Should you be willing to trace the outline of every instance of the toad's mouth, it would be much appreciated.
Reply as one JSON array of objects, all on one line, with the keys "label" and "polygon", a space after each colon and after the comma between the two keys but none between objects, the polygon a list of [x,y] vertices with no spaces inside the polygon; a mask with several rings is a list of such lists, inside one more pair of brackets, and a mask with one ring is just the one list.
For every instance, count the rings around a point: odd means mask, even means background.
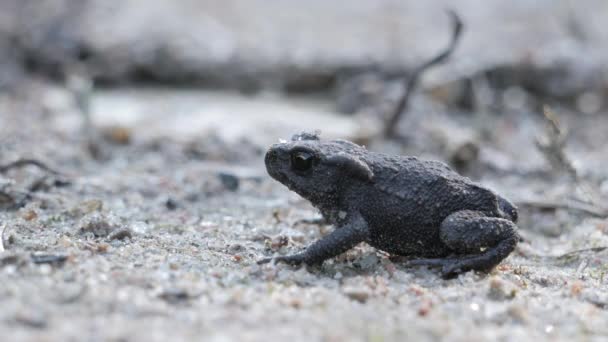
[{"label": "toad's mouth", "polygon": [[271,167],[267,168],[267,173],[274,179],[279,182],[283,184],[287,184],[288,178],[287,174],[283,171],[275,169],[275,168]]},{"label": "toad's mouth", "polygon": [[287,174],[281,171],[277,171],[273,177],[278,181],[284,184],[289,183],[287,182],[288,178]]}]

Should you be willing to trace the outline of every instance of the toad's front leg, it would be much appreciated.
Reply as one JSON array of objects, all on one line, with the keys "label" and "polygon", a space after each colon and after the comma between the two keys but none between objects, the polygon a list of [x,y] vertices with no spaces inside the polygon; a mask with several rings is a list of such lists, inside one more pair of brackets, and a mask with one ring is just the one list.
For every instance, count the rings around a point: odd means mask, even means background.
[{"label": "toad's front leg", "polygon": [[369,235],[369,230],[367,224],[359,214],[354,214],[346,218],[346,221],[335,229],[330,234],[315,242],[304,250],[303,252],[291,255],[263,259],[258,261],[258,264],[264,264],[272,261],[277,262],[284,262],[290,264],[297,265],[303,263],[310,265],[315,264],[320,264],[325,260],[336,256],[347,251],[361,242],[366,241]]},{"label": "toad's front leg", "polygon": [[497,265],[513,251],[520,239],[515,223],[507,219],[487,216],[483,212],[465,210],[451,214],[442,222],[440,230],[440,237],[443,243],[453,251],[454,257],[442,259],[422,259],[412,260],[408,264],[414,266],[421,265],[442,267],[442,274],[445,278],[471,270],[488,270]]}]

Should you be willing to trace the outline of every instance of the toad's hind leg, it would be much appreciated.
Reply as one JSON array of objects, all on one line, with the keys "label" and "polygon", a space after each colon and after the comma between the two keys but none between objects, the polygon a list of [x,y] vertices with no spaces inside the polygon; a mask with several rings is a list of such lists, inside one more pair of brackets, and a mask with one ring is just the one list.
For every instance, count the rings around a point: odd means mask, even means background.
[{"label": "toad's hind leg", "polygon": [[470,270],[489,270],[498,264],[514,250],[520,238],[515,225],[512,221],[502,218],[487,216],[483,212],[464,210],[449,215],[442,223],[440,229],[440,237],[442,241],[453,253],[454,257],[443,259],[423,259],[413,260],[408,264],[415,265],[442,266],[442,276],[447,277]]}]

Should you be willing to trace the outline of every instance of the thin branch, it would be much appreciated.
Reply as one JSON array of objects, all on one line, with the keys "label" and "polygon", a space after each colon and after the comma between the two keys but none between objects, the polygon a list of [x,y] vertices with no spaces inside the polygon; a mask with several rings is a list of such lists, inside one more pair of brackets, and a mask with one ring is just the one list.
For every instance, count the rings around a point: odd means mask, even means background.
[{"label": "thin branch", "polygon": [[405,82],[405,89],[404,93],[386,124],[384,133],[386,137],[394,137],[395,133],[395,129],[402,115],[407,108],[411,95],[417,86],[419,79],[423,73],[432,67],[440,64],[446,61],[451,55],[457,46],[464,26],[462,21],[455,11],[449,9],[448,13],[452,20],[452,34],[450,42],[446,49],[436,56],[422,65],[416,68],[411,75]]},{"label": "thin branch", "polygon": [[581,254],[589,252],[598,253],[608,249],[608,247],[606,246],[602,246],[600,247],[595,247],[582,249],[571,251],[555,257],[557,259],[565,259],[580,255]]},{"label": "thin branch", "polygon": [[576,182],[580,181],[579,175],[571,160],[567,156],[565,149],[568,134],[566,129],[561,124],[556,114],[552,111],[550,107],[545,105],[543,108],[543,114],[547,123],[544,136],[537,137],[536,142],[537,147],[554,169],[561,171],[566,171]]},{"label": "thin branch", "polygon": [[602,218],[608,217],[608,208],[603,208],[595,206],[596,205],[580,202],[564,202],[553,200],[541,200],[531,199],[529,200],[524,200],[516,201],[516,205],[521,206],[532,207],[542,209],[552,209],[550,210],[561,209],[572,210],[584,212],[591,215]]},{"label": "thin branch", "polygon": [[0,233],[0,252],[4,252],[6,250],[5,247],[5,238],[4,238],[6,227],[6,223],[4,223],[1,228]]},{"label": "thin branch", "polygon": [[49,173],[56,175],[61,175],[61,172],[55,170],[51,168],[42,162],[34,159],[20,159],[13,162],[9,163],[5,165],[0,165],[0,173],[5,173],[11,169],[24,167],[25,166],[31,166],[29,165],[35,166]]},{"label": "thin branch", "polygon": [[31,254],[31,259],[34,264],[47,264],[60,265],[64,263],[68,258],[68,254],[37,254],[33,253],[35,254]]}]

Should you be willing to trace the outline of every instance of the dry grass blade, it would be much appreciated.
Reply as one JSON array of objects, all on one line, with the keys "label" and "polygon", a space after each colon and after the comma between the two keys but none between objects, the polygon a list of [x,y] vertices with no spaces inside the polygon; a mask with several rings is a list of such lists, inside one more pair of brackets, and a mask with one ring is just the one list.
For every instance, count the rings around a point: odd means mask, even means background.
[{"label": "dry grass blade", "polygon": [[19,168],[27,166],[35,166],[49,173],[56,175],[61,175],[61,172],[55,170],[51,168],[44,163],[38,160],[32,159],[21,159],[14,161],[5,165],[0,165],[0,173],[5,173],[10,170],[15,168]]},{"label": "dry grass blade", "polygon": [[567,132],[560,123],[556,115],[548,106],[544,106],[543,113],[547,123],[547,126],[545,135],[536,139],[536,145],[539,150],[545,157],[555,170],[565,171],[578,181],[578,173],[565,152],[565,148],[567,137]]},{"label": "dry grass blade", "polygon": [[608,217],[608,208],[598,204],[603,202],[599,193],[594,190],[594,186],[582,178],[580,174],[566,153],[565,149],[567,141],[567,131],[561,124],[556,114],[548,106],[544,106],[543,113],[547,124],[544,135],[536,138],[536,145],[539,150],[545,157],[555,171],[560,172],[564,172],[570,176],[574,185],[580,192],[581,200],[576,200],[564,202],[548,201],[530,201],[529,205],[541,208],[562,208],[581,211],[599,217]]},{"label": "dry grass blade", "polygon": [[4,222],[0,228],[0,252],[4,252],[6,250],[5,247],[5,239],[4,237],[6,228],[6,224]]},{"label": "dry grass blade", "polygon": [[531,207],[541,209],[548,209],[552,210],[559,209],[564,209],[578,211],[586,213],[596,217],[603,218],[608,217],[608,208],[602,208],[597,206],[593,204],[581,202],[573,202],[575,201],[564,202],[552,200],[536,200],[524,200],[516,201],[516,205],[524,207]]}]

